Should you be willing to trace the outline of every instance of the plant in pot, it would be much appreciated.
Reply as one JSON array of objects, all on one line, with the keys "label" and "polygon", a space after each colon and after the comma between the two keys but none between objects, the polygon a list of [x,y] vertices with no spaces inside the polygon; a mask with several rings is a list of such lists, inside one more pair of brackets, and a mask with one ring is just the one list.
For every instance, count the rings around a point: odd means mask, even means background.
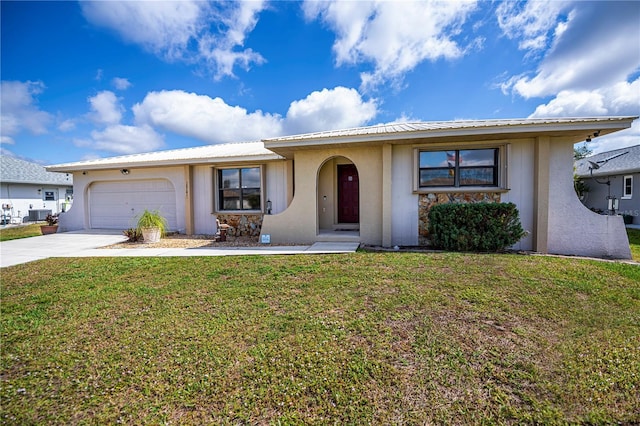
[{"label": "plant in pot", "polygon": [[45,219],[47,223],[47,225],[42,225],[40,226],[42,235],[46,235],[56,233],[58,229],[58,215],[56,215],[48,214]]},{"label": "plant in pot", "polygon": [[164,236],[167,228],[167,221],[158,210],[149,211],[146,208],[143,213],[138,217],[137,228],[142,234],[144,243],[154,243],[159,241],[162,236]]}]

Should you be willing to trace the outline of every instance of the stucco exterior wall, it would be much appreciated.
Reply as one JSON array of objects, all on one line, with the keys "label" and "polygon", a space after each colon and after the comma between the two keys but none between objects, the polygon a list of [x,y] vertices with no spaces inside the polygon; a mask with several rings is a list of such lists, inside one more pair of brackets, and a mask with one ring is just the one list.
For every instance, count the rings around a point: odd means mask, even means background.
[{"label": "stucco exterior wall", "polygon": [[214,193],[213,184],[214,178],[213,173],[213,168],[211,165],[193,166],[192,188],[193,196],[193,208],[194,234],[201,235],[211,235],[215,234],[216,230],[214,206]]},{"label": "stucco exterior wall", "polygon": [[[382,179],[381,175],[382,163],[381,147],[363,147],[361,148],[341,148],[321,150],[303,150],[296,152],[294,160],[295,172],[295,194],[288,208],[279,214],[265,215],[262,227],[262,234],[270,234],[272,243],[286,243],[307,244],[315,242],[320,228],[318,197],[318,184],[322,167],[326,161],[338,157],[343,157],[352,162],[358,170],[360,189],[360,241],[366,244],[380,244],[382,237]],[[327,178],[323,174],[322,181]]]},{"label": "stucco exterior wall", "polygon": [[569,141],[551,140],[550,148],[549,169],[549,203],[547,249],[549,253],[610,258],[631,259],[631,254],[623,220],[621,216],[608,216],[596,214],[585,207],[578,198],[573,187],[573,144]]},{"label": "stucco exterior wall", "polygon": [[[406,145],[394,145],[393,150],[392,169],[392,245],[419,245],[419,221],[419,194],[412,192],[415,169],[413,153],[416,146]],[[532,137],[526,139],[485,141],[480,143],[489,146],[503,146],[506,151],[507,167],[502,170],[508,174],[506,191],[500,193],[500,202],[513,202],[518,208],[522,225],[525,230],[532,231],[534,216],[533,190],[534,184],[534,150]],[[533,246],[531,233],[511,248],[519,250],[531,250]],[[448,145],[431,144],[434,149],[445,149]],[[487,193],[486,189],[476,193]]]},{"label": "stucco exterior wall", "polygon": [[135,169],[131,169],[129,175],[124,175],[118,170],[94,170],[86,172],[75,172],[73,177],[74,187],[74,200],[73,207],[67,212],[60,216],[59,227],[60,232],[85,229],[91,229],[89,209],[90,186],[96,182],[125,182],[129,180],[139,180],[163,178],[169,180],[175,189],[176,205],[176,220],[179,232],[185,232],[185,210],[187,193],[184,167],[166,167]]},{"label": "stucco exterior wall", "polygon": [[520,139],[516,140],[510,140],[507,148],[508,164],[507,170],[508,176],[508,191],[501,194],[501,202],[513,202],[517,207],[519,212],[522,228],[529,233],[511,248],[511,249],[528,251],[533,249],[533,237],[535,210],[534,199],[534,181],[535,177],[534,166],[534,139]]},{"label": "stucco exterior wall", "polygon": [[408,145],[395,145],[392,150],[392,161],[391,198],[392,202],[391,211],[391,230],[392,236],[391,241],[391,245],[405,246],[414,246],[418,245],[418,208],[419,204],[418,199],[418,194],[413,193],[412,189],[414,168],[413,167],[413,147]]}]

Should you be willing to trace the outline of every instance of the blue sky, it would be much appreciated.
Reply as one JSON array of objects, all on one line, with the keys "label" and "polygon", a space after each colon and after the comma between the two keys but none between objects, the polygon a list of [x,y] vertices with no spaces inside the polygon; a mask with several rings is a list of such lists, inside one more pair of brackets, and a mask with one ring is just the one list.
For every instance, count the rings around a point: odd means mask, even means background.
[{"label": "blue sky", "polygon": [[[47,165],[134,153],[221,143],[259,140],[267,137],[401,121],[620,115],[640,115],[640,1],[603,2],[541,0],[524,2],[454,1],[238,2],[172,1],[116,2],[1,1],[1,154],[13,155]],[[640,124],[636,122],[631,129],[594,140],[590,145],[597,152],[640,143]]]}]

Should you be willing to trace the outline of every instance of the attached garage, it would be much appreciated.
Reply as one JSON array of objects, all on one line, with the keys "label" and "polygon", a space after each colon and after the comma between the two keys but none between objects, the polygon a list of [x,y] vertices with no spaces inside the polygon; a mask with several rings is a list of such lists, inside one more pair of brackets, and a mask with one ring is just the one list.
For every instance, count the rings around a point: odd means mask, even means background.
[{"label": "attached garage", "polygon": [[136,217],[146,209],[151,210],[159,210],[167,220],[170,230],[178,229],[176,217],[176,197],[175,190],[171,182],[165,179],[149,179],[145,180],[111,181],[100,181],[92,183],[88,190],[90,226],[93,229],[119,229],[123,230],[136,226]]}]

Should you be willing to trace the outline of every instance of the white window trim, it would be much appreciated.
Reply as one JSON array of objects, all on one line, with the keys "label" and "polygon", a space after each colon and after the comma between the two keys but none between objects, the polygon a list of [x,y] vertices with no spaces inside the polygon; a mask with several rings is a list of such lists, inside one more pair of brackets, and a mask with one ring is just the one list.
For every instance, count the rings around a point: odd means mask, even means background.
[{"label": "white window trim", "polygon": [[[623,182],[622,195],[621,199],[632,199],[633,191],[633,176],[631,175],[626,175],[624,176],[623,177]],[[629,194],[626,193],[626,187],[627,179],[629,179],[631,183],[631,190]]]},{"label": "white window trim", "polygon": [[[414,146],[413,153],[413,193],[437,193],[454,192],[458,193],[473,192],[509,192],[508,160],[511,146],[511,144],[503,144],[461,145],[448,145],[444,146],[432,145],[424,146],[426,145]],[[433,187],[419,187],[419,157],[421,151],[463,150],[472,149],[495,149],[498,148],[498,173],[497,186],[465,186],[457,187],[453,186]]]},{"label": "white window trim", "polygon": [[[216,167],[212,168],[213,172],[213,180],[214,184],[213,193],[214,214],[257,214],[264,213],[266,200],[265,199],[266,192],[265,169],[264,165],[260,164],[251,164],[249,165],[240,165],[220,167]],[[246,168],[259,168],[260,170],[261,181],[260,194],[260,209],[250,210],[225,210],[220,208],[219,203],[220,203],[219,196],[219,170],[238,169],[243,169]]]}]

